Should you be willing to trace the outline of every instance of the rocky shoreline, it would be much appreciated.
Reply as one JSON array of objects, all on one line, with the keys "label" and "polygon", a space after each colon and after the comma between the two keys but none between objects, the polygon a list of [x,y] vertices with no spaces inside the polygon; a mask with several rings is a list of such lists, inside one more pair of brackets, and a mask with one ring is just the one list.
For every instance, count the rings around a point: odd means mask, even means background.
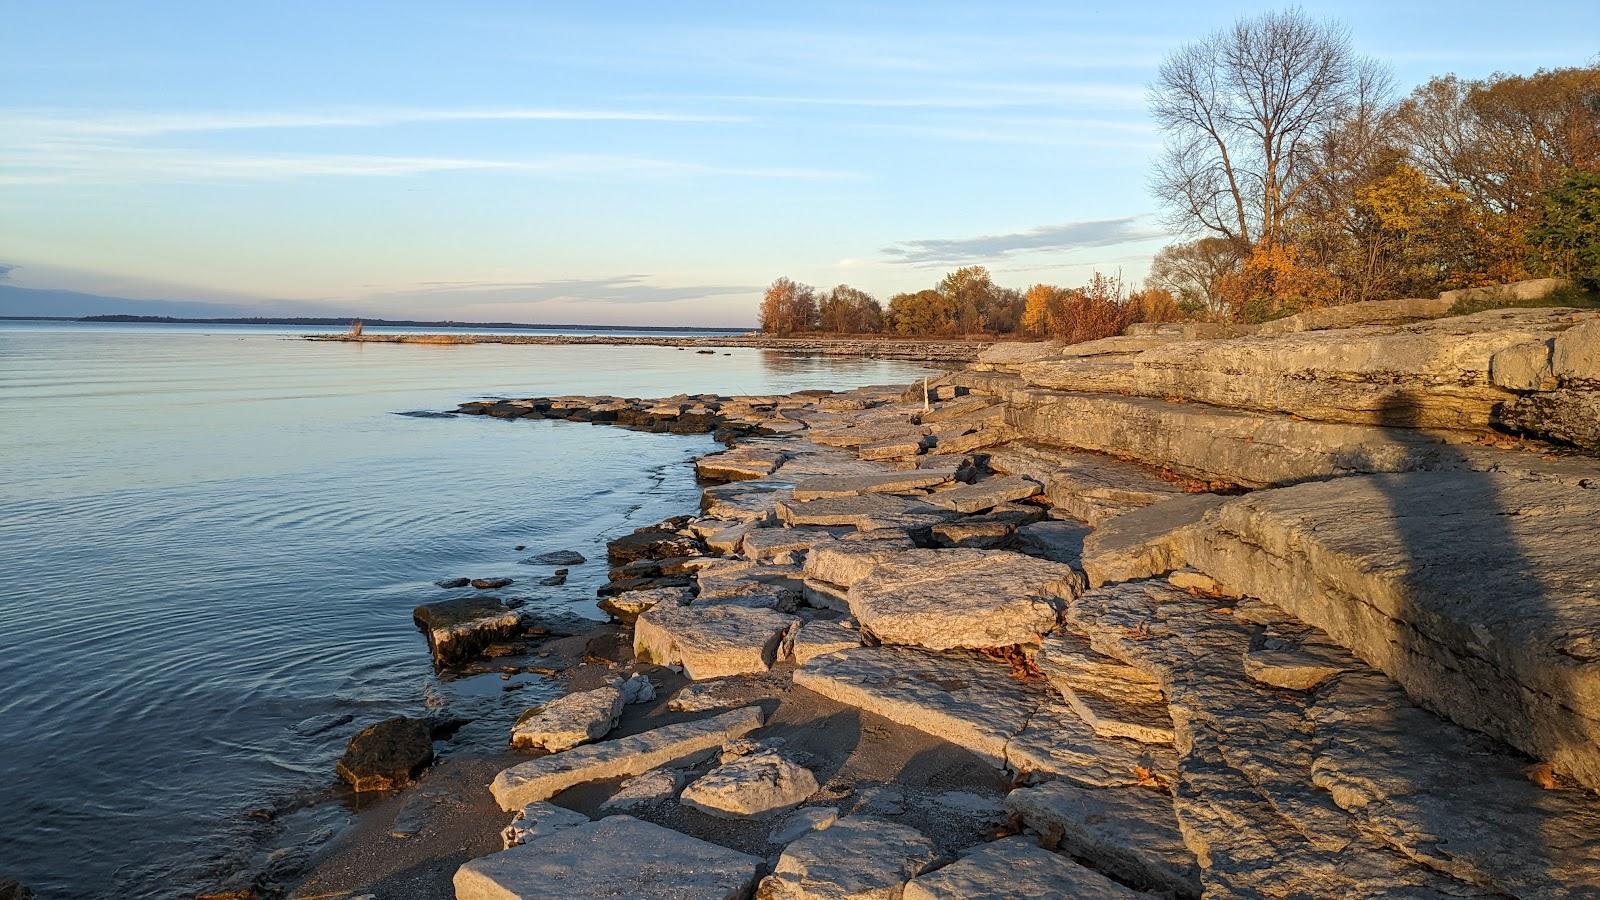
[{"label": "rocky shoreline", "polygon": [[605,895],[745,897],[1574,897],[1600,894],[1600,705],[1600,559],[1593,553],[1600,489],[1600,313],[1526,308],[1439,319],[1378,306],[1261,335],[1227,335],[1166,326],[1084,345],[1002,344],[933,384],[759,397],[548,397],[464,403],[459,413],[715,435],[729,449],[701,458],[702,509],[613,540],[601,605],[614,624],[565,629],[494,601],[417,608],[440,664],[515,667],[560,657],[570,692],[519,719],[502,758],[446,762],[385,803],[387,822],[430,791],[440,798],[408,843],[372,825],[325,856],[295,896],[567,897]]},{"label": "rocky shoreline", "polygon": [[962,364],[974,361],[992,341],[903,339],[880,337],[812,337],[780,338],[758,333],[709,337],[654,337],[599,335],[456,334],[365,334],[306,334],[304,340],[358,343],[443,345],[485,344],[647,346],[693,349],[708,354],[722,349],[735,348],[761,349],[795,354],[905,360],[945,364]]}]

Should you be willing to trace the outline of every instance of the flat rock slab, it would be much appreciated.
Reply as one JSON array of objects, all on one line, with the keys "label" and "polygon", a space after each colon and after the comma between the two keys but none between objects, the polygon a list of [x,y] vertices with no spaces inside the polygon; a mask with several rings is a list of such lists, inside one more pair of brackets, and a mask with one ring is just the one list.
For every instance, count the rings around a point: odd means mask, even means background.
[{"label": "flat rock slab", "polygon": [[728,603],[712,603],[683,607],[658,605],[640,615],[635,624],[634,650],[637,660],[664,665],[682,665],[686,674],[695,680],[738,674],[766,672],[770,668],[793,627],[798,621],[795,617],[768,609]]},{"label": "flat rock slab", "polygon": [[1100,870],[1128,884],[1185,897],[1200,896],[1199,868],[1191,851],[1185,846],[1169,797],[1157,791],[1138,787],[1108,788],[1086,788],[1067,781],[1053,781],[1036,787],[1016,789],[1006,797],[1006,808],[1039,834],[1060,835],[1060,849],[1078,858],[1092,861]]},{"label": "flat rock slab", "polygon": [[738,552],[748,558],[759,561],[766,561],[785,554],[804,554],[818,543],[832,540],[840,536],[842,529],[834,528],[808,527],[784,528],[766,527],[747,530]]},{"label": "flat rock slab", "polygon": [[1059,900],[1064,897],[1079,900],[1140,900],[1149,896],[1119,884],[1065,856],[1042,849],[1033,838],[1017,835],[961,851],[959,860],[907,883],[903,896],[907,900]]},{"label": "flat rock slab", "polygon": [[709,487],[702,492],[701,505],[702,512],[707,516],[719,519],[743,522],[765,522],[774,518],[777,502],[792,496],[793,484],[787,481],[759,480],[755,481],[740,481]]},{"label": "flat rock slab", "polygon": [[943,484],[953,480],[956,474],[956,468],[938,468],[868,475],[810,478],[795,484],[794,499],[800,501],[855,496],[874,493],[908,493]]},{"label": "flat rock slab", "polygon": [[674,587],[652,588],[625,592],[612,597],[605,598],[597,602],[598,607],[621,622],[628,623],[634,622],[640,615],[658,605],[679,606],[687,605],[692,596],[688,588]]},{"label": "flat rock slab", "polygon": [[882,819],[863,816],[844,816],[822,831],[813,831],[785,847],[771,875],[762,881],[758,895],[763,900],[819,900],[823,898],[892,898],[900,896],[906,883],[936,864],[943,856],[932,841],[914,829]]},{"label": "flat rock slab", "polygon": [[1075,454],[1065,460],[1047,479],[1045,495],[1053,507],[1095,527],[1123,513],[1173,499],[1183,494],[1177,485],[1160,478],[1146,467],[1108,457],[1091,454]]},{"label": "flat rock slab", "polygon": [[934,543],[943,548],[998,549],[1010,546],[1014,542],[1015,525],[999,520],[980,521],[978,517],[968,517],[963,519],[936,525],[931,529],[931,537]]},{"label": "flat rock slab", "polygon": [[464,864],[453,876],[456,900],[568,900],[579,897],[632,897],[668,900],[735,900],[748,896],[763,864],[758,858],[727,849],[632,817],[619,815],[567,829]]},{"label": "flat rock slab", "polygon": [[1006,769],[1027,781],[1061,777],[1094,788],[1145,785],[1161,780],[1170,781],[1177,768],[1176,754],[1171,746],[1145,744],[1119,737],[1108,737],[1098,734],[1066,702],[1047,697],[1028,720],[1026,726],[1006,745]]},{"label": "flat rock slab", "polygon": [[818,656],[858,647],[862,644],[859,631],[853,623],[846,622],[818,620],[803,623],[795,634],[791,646],[791,657],[797,665],[803,665]]},{"label": "flat rock slab", "polygon": [[638,806],[663,802],[674,797],[682,783],[682,774],[668,768],[660,768],[628,779],[621,783],[616,791],[602,803],[600,809],[604,812],[631,809]]},{"label": "flat rock slab", "polygon": [[879,565],[914,547],[910,539],[903,538],[891,541],[838,541],[813,545],[802,568],[807,579],[821,581],[847,588],[868,575]]},{"label": "flat rock slab", "polygon": [[1468,727],[1483,730],[1595,787],[1600,787],[1600,590],[1595,551],[1595,523],[1600,520],[1600,482],[1509,471],[1481,472],[1461,470],[1366,477],[1303,485],[1231,499],[1180,539],[1185,557],[1235,595],[1258,597],[1327,632],[1330,639],[1396,679],[1412,697]]},{"label": "flat rock slab", "polygon": [[671,763],[717,749],[725,742],[745,735],[762,726],[764,717],[759,707],[744,707],[699,720],[663,726],[649,731],[579,747],[520,763],[500,772],[491,783],[490,790],[503,810],[513,811],[579,784],[605,779],[634,776]]},{"label": "flat rock slab", "polygon": [[447,665],[470,659],[490,644],[515,635],[521,628],[521,616],[517,611],[509,609],[495,597],[467,597],[419,605],[413,609],[413,619],[427,636],[431,653],[436,664]]},{"label": "flat rock slab", "polygon": [[961,746],[1001,769],[1005,765],[1007,742],[1022,729],[1042,698],[1042,692],[1031,691],[1009,678],[1004,667],[969,654],[938,654],[896,647],[861,647],[814,658],[794,673],[794,683],[842,703],[854,706]]},{"label": "flat rock slab", "polygon": [[930,504],[920,499],[912,499],[890,494],[868,494],[864,495],[804,501],[786,500],[777,502],[777,518],[787,525],[847,526],[863,531],[885,528],[906,530],[929,527],[954,517],[954,512]]},{"label": "flat rock slab", "polygon": [[964,514],[977,513],[1009,502],[1027,499],[1043,492],[1043,487],[1037,482],[1023,476],[1004,476],[990,478],[928,495],[925,499],[928,503]]},{"label": "flat rock slab", "polygon": [[1077,573],[1069,566],[1008,551],[955,549],[908,551],[877,565],[869,576],[852,584],[849,595],[850,610],[862,627],[884,643],[915,645],[935,650],[997,647],[1034,642],[1055,627],[1066,602],[1082,589]]},{"label": "flat rock slab", "polygon": [[1214,494],[1192,494],[1126,513],[1107,522],[1086,537],[1083,546],[1083,568],[1092,587],[1114,582],[1131,581],[1169,572],[1185,565],[1183,550],[1188,534],[1198,531],[1205,516],[1230,498]]},{"label": "flat rock slab", "polygon": [[788,456],[781,450],[740,447],[698,458],[695,464],[697,475],[704,480],[725,481],[754,480],[764,478],[780,466]]},{"label": "flat rock slab", "polygon": [[819,785],[813,773],[772,749],[732,760],[712,770],[686,787],[680,797],[681,803],[711,815],[729,818],[755,816],[797,806],[818,790]]},{"label": "flat rock slab", "polygon": [[511,747],[521,749],[539,749],[556,752],[601,738],[614,728],[621,716],[625,703],[624,694],[619,684],[609,684],[596,689],[568,694],[545,705],[528,710],[513,725],[510,740]]}]

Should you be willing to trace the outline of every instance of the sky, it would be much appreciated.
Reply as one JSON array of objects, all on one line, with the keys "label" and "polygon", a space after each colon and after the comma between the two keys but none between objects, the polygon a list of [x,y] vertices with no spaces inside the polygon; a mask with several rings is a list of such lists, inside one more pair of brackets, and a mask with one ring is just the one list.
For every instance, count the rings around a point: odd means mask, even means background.
[{"label": "sky", "polygon": [[[954,266],[985,264],[1001,284],[1082,283],[1095,269],[1138,281],[1163,242],[1147,177],[1161,140],[1146,111],[1146,88],[1166,53],[1265,6],[1180,3],[709,3],[269,2],[0,1],[0,285],[213,305],[216,312],[609,324],[752,325],[762,287],[780,275],[825,287],[848,282],[881,297],[931,286]],[[1348,25],[1358,50],[1388,64],[1405,89],[1446,71],[1471,77],[1593,62],[1600,53],[1600,3],[1554,1],[1525,4],[1387,2],[1303,6]]]}]

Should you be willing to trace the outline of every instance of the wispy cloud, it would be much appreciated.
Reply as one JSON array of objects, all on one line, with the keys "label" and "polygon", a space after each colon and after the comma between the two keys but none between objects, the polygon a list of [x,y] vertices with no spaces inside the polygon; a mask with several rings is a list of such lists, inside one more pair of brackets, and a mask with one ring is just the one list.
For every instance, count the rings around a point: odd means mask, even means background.
[{"label": "wispy cloud", "polygon": [[741,166],[601,154],[565,154],[536,158],[510,159],[458,156],[420,156],[372,154],[273,154],[140,146],[112,142],[56,141],[32,146],[0,148],[0,184],[50,184],[73,183],[109,184],[232,181],[271,181],[323,177],[412,177],[443,172],[475,172],[554,177],[604,177],[610,179],[674,179],[715,178],[849,180],[862,177],[854,172],[794,167]]},{"label": "wispy cloud", "polygon": [[0,281],[4,281],[8,279],[11,272],[15,270],[17,266],[10,264],[0,263]]},{"label": "wispy cloud", "polygon": [[747,121],[745,116],[664,111],[593,108],[370,108],[286,111],[146,113],[82,111],[0,111],[0,129],[45,137],[118,136],[130,137],[188,133],[248,130],[335,128],[367,128],[426,123],[530,121],[569,122],[712,123]]},{"label": "wispy cloud", "polygon": [[1017,254],[1040,252],[1063,252],[1128,243],[1162,236],[1162,231],[1139,224],[1143,217],[1132,216],[1113,219],[1073,222],[1056,225],[1041,226],[1018,232],[951,239],[923,239],[903,241],[883,248],[881,252],[893,262],[916,265],[949,265],[1007,258]]},{"label": "wispy cloud", "polygon": [[631,274],[600,278],[521,281],[483,280],[423,282],[408,286],[368,286],[376,288],[361,299],[392,304],[428,304],[435,308],[442,303],[465,303],[477,308],[563,303],[655,304],[733,295],[755,296],[762,288],[757,285],[704,284],[674,285],[654,283],[652,275]]}]

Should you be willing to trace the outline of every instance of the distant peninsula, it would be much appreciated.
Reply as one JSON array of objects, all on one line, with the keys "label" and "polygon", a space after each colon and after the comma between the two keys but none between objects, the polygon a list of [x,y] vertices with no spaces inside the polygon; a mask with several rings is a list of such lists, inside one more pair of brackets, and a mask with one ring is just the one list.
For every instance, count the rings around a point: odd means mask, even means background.
[{"label": "distant peninsula", "polygon": [[213,318],[122,314],[105,314],[78,317],[0,316],[0,320],[51,320],[85,322],[158,324],[226,324],[249,325],[322,326],[345,327],[358,318],[368,327],[412,327],[478,329],[579,329],[589,331],[638,331],[692,333],[744,333],[754,329],[746,327],[721,327],[520,323],[510,322],[465,322],[446,320],[399,320],[352,317],[230,317]]}]

